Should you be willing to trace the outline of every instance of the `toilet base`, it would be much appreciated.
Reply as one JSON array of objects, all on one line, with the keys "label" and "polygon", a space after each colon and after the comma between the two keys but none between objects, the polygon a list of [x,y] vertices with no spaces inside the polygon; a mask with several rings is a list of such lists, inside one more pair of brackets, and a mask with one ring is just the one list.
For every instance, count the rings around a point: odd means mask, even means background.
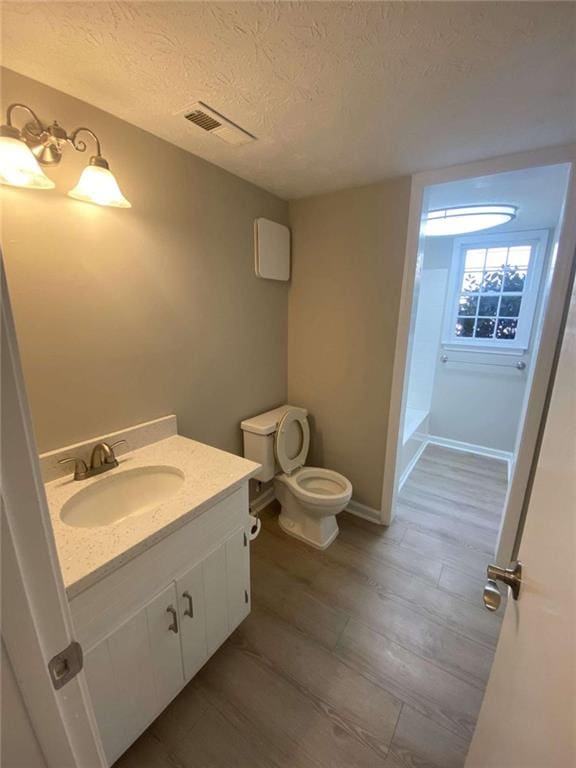
[{"label": "toilet base", "polygon": [[314,519],[307,515],[298,513],[294,511],[290,512],[282,505],[278,521],[280,526],[284,532],[318,549],[323,550],[327,548],[336,538],[339,532],[338,524],[334,515],[325,516]]}]

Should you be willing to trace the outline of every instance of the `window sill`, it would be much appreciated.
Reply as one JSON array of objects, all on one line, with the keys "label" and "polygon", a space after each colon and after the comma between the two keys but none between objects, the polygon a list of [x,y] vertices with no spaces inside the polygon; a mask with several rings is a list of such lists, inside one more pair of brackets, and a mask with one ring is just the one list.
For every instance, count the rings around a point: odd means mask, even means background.
[{"label": "window sill", "polygon": [[482,346],[484,345],[450,342],[441,342],[442,349],[446,351],[454,351],[479,354],[484,355],[490,355],[512,357],[522,357],[528,352],[527,347],[514,347],[514,349],[498,347],[490,345]]}]

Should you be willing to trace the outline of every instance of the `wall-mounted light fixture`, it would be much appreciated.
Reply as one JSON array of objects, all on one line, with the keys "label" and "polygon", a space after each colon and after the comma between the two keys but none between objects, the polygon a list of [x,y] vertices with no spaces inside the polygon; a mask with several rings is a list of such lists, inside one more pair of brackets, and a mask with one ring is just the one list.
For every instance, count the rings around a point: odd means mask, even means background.
[{"label": "wall-mounted light fixture", "polygon": [[[88,166],[84,169],[76,186],[68,192],[69,196],[79,200],[105,206],[128,208],[132,205],[123,195],[114,176],[109,169],[109,165],[101,153],[100,141],[93,131],[84,127],[77,128],[69,134],[55,121],[50,127],[44,125],[33,110],[25,104],[13,103],[7,109],[6,124],[0,127],[0,183],[20,187],[39,189],[51,189],[55,187],[54,183],[44,172],[41,166],[57,165],[61,160],[64,148],[69,145],[79,152],[86,152],[87,144],[77,136],[81,133],[88,133],[96,143],[96,155],[91,157]],[[21,130],[12,125],[12,113],[17,108],[24,109],[33,117]]]}]

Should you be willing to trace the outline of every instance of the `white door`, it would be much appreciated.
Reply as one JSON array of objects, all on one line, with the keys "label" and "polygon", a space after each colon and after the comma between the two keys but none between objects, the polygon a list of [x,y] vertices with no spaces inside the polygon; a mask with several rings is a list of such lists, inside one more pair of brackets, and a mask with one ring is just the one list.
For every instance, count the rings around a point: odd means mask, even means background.
[{"label": "white door", "polygon": [[178,596],[182,653],[185,679],[190,680],[205,662],[208,656],[206,638],[206,616],[202,569],[202,563],[198,563],[175,582]]},{"label": "white door", "polygon": [[523,581],[518,602],[508,600],[494,664],[465,768],[571,768],[576,765],[576,316],[576,294],[573,295],[564,338],[519,555],[523,568]]},{"label": "white door", "polygon": [[2,357],[1,371],[2,471],[2,637],[33,729],[47,765],[51,768],[103,767],[106,763],[83,671],[62,686],[55,688],[48,671],[48,662],[69,646],[74,637],[72,622],[58,561],[30,418],[3,264],[0,253]]}]

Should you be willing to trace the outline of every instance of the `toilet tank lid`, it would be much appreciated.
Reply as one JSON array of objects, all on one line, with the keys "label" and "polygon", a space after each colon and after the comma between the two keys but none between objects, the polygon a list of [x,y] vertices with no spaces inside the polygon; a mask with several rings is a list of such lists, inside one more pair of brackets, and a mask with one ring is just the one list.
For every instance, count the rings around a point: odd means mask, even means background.
[{"label": "toilet tank lid", "polygon": [[275,433],[280,421],[288,410],[292,409],[300,411],[305,418],[308,413],[306,409],[289,405],[282,405],[282,406],[264,413],[242,421],[241,426],[243,431],[261,435],[267,435]]}]

